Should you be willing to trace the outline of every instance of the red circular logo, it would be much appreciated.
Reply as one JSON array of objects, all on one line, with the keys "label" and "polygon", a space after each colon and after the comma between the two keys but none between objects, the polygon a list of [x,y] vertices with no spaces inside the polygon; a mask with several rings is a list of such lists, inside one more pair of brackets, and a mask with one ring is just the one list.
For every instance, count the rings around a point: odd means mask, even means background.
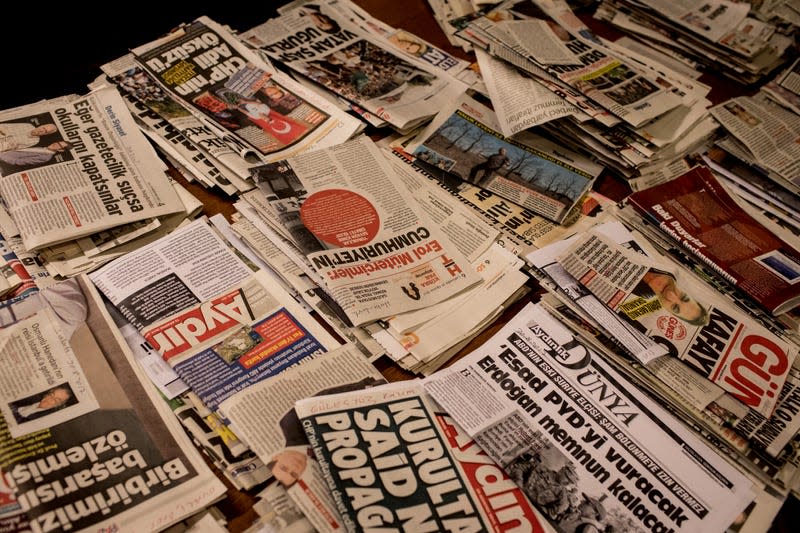
[{"label": "red circular logo", "polygon": [[657,319],[657,327],[663,334],[665,338],[672,340],[680,340],[685,339],[687,332],[685,327],[677,317],[671,316],[662,316]]},{"label": "red circular logo", "polygon": [[351,191],[340,189],[329,189],[314,193],[303,202],[300,211],[300,215],[304,225],[320,240],[338,247],[355,247],[360,246],[373,240],[379,230],[380,222],[378,214],[371,202],[362,196]]}]

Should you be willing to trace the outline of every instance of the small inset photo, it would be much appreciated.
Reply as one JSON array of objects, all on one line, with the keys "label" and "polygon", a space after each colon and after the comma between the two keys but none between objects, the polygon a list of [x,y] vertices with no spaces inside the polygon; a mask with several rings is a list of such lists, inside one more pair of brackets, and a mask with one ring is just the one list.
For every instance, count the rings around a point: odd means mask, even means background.
[{"label": "small inset photo", "polygon": [[248,327],[241,327],[235,333],[228,337],[217,346],[215,350],[220,357],[230,364],[259,344],[262,339],[259,334]]},{"label": "small inset photo", "polygon": [[76,404],[78,401],[71,387],[68,382],[57,385],[33,395],[9,403],[9,406],[17,423],[20,424],[48,415],[60,409]]},{"label": "small inset photo", "polygon": [[778,250],[776,250],[755,258],[756,261],[789,284],[800,282],[800,264],[793,259],[787,256]]}]

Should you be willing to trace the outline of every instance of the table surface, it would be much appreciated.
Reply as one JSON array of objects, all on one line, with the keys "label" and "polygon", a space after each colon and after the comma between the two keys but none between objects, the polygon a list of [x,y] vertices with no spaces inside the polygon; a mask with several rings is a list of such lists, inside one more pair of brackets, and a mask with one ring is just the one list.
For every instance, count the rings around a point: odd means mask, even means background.
[{"label": "table surface", "polygon": [[[178,24],[205,15],[236,30],[245,30],[273,15],[274,7],[245,10],[232,8],[224,3],[205,5],[195,2],[185,5],[144,5],[138,2],[125,16],[125,23],[105,22],[95,14],[89,22],[73,5],[53,6],[45,17],[33,3],[18,7],[23,11],[17,18],[37,21],[38,35],[65,46],[57,59],[49,58],[46,66],[31,57],[32,52],[22,45],[22,52],[9,59],[6,72],[15,72],[19,83],[0,92],[0,109],[30,103],[41,98],[53,98],[64,94],[85,92],[87,84],[100,74],[100,65],[121,55],[131,48],[156,38]],[[450,45],[434,18],[426,0],[353,0],[360,6],[389,25],[410,31],[458,57],[474,61],[474,56]],[[244,531],[256,517],[251,505],[255,500],[252,494],[229,488],[227,498],[216,505],[229,520],[229,531]],[[508,309],[490,326],[463,348],[450,362],[456,360],[480,346],[527,303],[537,299],[541,292],[534,290]],[[219,213],[229,217],[235,211],[230,199],[217,195],[178,176],[179,181],[204,203],[204,213],[210,216]],[[704,74],[699,80],[713,87],[709,97],[713,103],[719,103],[733,96],[754,93],[757,87],[745,87],[712,74]],[[784,506],[770,531],[777,533],[798,531],[792,524],[800,515],[800,501],[791,497]],[[595,189],[613,200],[620,200],[631,192],[627,184],[605,173],[596,182]],[[388,380],[395,381],[415,377],[385,358],[375,364]],[[591,13],[579,14],[589,27],[603,37],[614,39],[621,34],[606,24],[591,18]],[[25,43],[31,35],[27,25],[12,25],[8,42]],[[389,132],[370,130],[370,135],[377,138]],[[218,476],[230,487],[223,475]]]}]

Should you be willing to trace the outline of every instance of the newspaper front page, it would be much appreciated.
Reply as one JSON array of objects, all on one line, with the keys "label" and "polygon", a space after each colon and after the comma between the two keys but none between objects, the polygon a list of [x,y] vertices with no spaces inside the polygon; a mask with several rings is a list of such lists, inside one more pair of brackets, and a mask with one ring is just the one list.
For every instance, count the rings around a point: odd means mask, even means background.
[{"label": "newspaper front page", "polygon": [[256,161],[272,161],[296,154],[313,146],[327,146],[345,142],[358,128],[360,123],[325,100],[306,90],[287,76],[276,71],[223,27],[206,17],[202,17],[165,38],[139,47],[134,52],[139,65],[152,75],[170,94],[204,122],[211,125],[229,145],[238,146],[240,155],[256,157]]},{"label": "newspaper front page", "polygon": [[413,154],[419,159],[446,171],[454,178],[476,185],[556,222],[562,222],[590,188],[603,167],[561,147],[545,143],[539,148],[539,137],[527,144],[525,135],[512,139],[500,134],[495,112],[465,95],[444,109],[413,142]]},{"label": "newspaper front page", "polygon": [[286,488],[290,497],[319,531],[342,531],[342,523],[328,490],[312,457],[309,457],[310,448],[294,408],[295,402],[303,398],[375,386],[385,383],[385,379],[353,345],[346,345],[252,386],[222,403],[220,409],[230,421],[232,429],[247,442],[262,461],[270,467],[272,475]]},{"label": "newspaper front page", "polygon": [[[3,331],[19,331],[43,362],[15,384],[37,381],[37,393],[10,402],[7,395],[12,385],[3,382],[3,415],[0,419],[0,469],[14,488],[22,529],[38,533],[49,531],[88,531],[153,532],[161,530],[203,509],[224,494],[225,488],[210,471],[162,399],[141,372],[91,284],[83,276],[54,285],[52,291],[41,291],[42,299],[21,302],[17,317],[30,313],[32,303],[58,318],[51,323],[42,319],[41,310]],[[60,345],[40,343],[47,327],[56,328],[75,354],[70,364],[57,367],[53,363],[64,360]],[[8,431],[21,418],[47,420],[47,426],[16,438]],[[6,377],[13,376],[29,362],[5,363]],[[94,403],[92,411],[82,414],[71,411],[74,407]],[[69,374],[81,370],[85,380],[77,383]]]},{"label": "newspaper front page", "polygon": [[522,531],[539,532],[550,531],[522,493],[492,460],[484,454],[425,393],[418,381],[405,381],[362,390],[302,399],[295,404],[297,412],[347,531],[352,532],[383,528],[408,531]]},{"label": "newspaper front page", "polygon": [[221,239],[202,218],[147,246],[132,252],[93,272],[90,277],[95,284],[175,370],[209,409],[215,410],[221,401],[253,383],[270,376],[303,359],[329,350],[339,345],[277,282],[263,272],[254,273]]},{"label": "newspaper front page", "polygon": [[2,112],[0,116],[0,193],[27,249],[34,250],[124,224],[183,211],[183,206],[164,172],[162,163],[135,124],[124,102],[113,87],[105,87],[71,99],[61,98]]},{"label": "newspaper front page", "polygon": [[440,302],[479,282],[480,278],[472,269],[468,260],[437,225],[425,215],[412,196],[397,178],[385,157],[369,138],[362,137],[332,148],[320,150],[259,168],[255,179],[283,223],[283,230],[290,233],[295,243],[308,258],[314,271],[321,277],[329,292],[356,326],[399,313],[421,308]]},{"label": "newspaper front page", "polygon": [[[639,392],[541,308],[530,304],[483,346],[454,365],[426,379],[425,388],[514,480],[560,532],[582,531],[587,523],[602,531],[610,525],[616,531],[724,531],[753,498],[751,482],[643,394]],[[559,506],[560,493],[573,488],[578,496],[575,505]]]},{"label": "newspaper front page", "polygon": [[[637,263],[647,268],[624,296],[618,282],[605,281],[611,287],[618,312],[610,314],[633,325],[667,351],[670,357],[677,357],[735,397],[745,405],[767,417],[772,414],[791,366],[798,354],[798,347],[776,335],[697,280],[648,246],[641,235],[637,237],[617,222],[597,226],[596,231],[606,244],[598,240],[597,245],[611,256],[615,247],[646,253]],[[567,269],[559,260],[570,248],[581,240],[579,235],[534,253],[533,262],[552,272],[551,264]],[[621,264],[609,272],[611,276],[642,269],[632,265],[620,252],[617,256]],[[756,345],[764,357],[761,367],[755,365],[754,352]],[[600,301],[602,293],[585,288]],[[753,381],[753,369],[763,378]],[[587,278],[576,282],[583,288]],[[602,312],[595,309],[595,316],[599,320]],[[612,320],[601,319],[604,327]],[[707,405],[697,405],[702,410]]]},{"label": "newspaper front page", "polygon": [[371,37],[345,18],[336,7],[325,3],[304,5],[284,12],[279,16],[242,33],[242,40],[266,53],[271,59],[283,63],[332,92],[363,108],[401,130],[408,130],[438,112],[440,108],[466,90],[466,86],[454,78],[431,68],[424,60],[399,55],[393,51],[391,46]]}]

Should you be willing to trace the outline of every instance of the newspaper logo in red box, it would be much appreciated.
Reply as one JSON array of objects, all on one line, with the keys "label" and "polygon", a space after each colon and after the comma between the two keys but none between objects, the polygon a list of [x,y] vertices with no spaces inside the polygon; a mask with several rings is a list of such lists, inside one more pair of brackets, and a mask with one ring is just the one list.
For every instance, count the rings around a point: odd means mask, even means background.
[{"label": "newspaper logo in red box", "polygon": [[237,289],[192,309],[147,333],[146,338],[151,345],[160,352],[165,360],[180,354],[190,348],[201,344],[235,327],[251,324],[254,318],[244,295],[241,290]]}]

